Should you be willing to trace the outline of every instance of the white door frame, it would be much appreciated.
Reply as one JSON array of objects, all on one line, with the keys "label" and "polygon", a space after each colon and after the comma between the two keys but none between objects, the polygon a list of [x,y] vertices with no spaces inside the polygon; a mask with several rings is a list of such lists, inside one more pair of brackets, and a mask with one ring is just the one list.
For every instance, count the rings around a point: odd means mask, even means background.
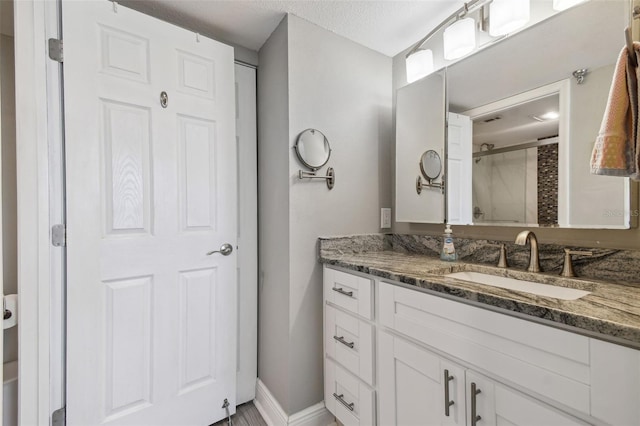
[{"label": "white door frame", "polygon": [[59,175],[61,163],[53,161],[60,153],[61,139],[60,76],[59,65],[46,56],[48,38],[58,38],[58,1],[23,0],[15,2],[16,104],[18,246],[19,340],[19,424],[49,424],[51,412],[64,405],[64,397],[61,366],[63,352],[55,353],[60,347],[63,330],[56,318],[62,318],[62,305],[54,307],[54,303],[61,303],[62,249],[50,245],[50,226],[62,217],[62,182]]}]

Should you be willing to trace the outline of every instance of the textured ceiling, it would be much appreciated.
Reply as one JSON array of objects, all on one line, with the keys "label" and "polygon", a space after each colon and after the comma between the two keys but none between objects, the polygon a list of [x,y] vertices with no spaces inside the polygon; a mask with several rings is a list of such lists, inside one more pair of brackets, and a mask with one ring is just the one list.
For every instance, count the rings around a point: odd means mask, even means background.
[{"label": "textured ceiling", "polygon": [[388,56],[394,56],[419,40],[440,22],[463,4],[462,0],[416,0],[412,1],[392,0],[351,1],[317,0],[280,1],[246,0],[122,0],[123,4],[226,42],[242,46],[255,51],[259,50],[286,13],[292,13],[315,24]]}]

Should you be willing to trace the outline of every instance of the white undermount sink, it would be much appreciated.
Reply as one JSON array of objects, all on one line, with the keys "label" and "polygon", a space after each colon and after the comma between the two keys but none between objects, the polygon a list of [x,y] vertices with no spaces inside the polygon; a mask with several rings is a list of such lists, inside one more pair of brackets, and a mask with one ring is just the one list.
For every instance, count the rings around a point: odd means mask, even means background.
[{"label": "white undermount sink", "polygon": [[446,277],[478,284],[482,284],[506,289],[520,291],[542,296],[565,300],[576,300],[589,294],[591,292],[577,289],[564,287],[505,277],[476,272],[465,271],[443,275]]}]

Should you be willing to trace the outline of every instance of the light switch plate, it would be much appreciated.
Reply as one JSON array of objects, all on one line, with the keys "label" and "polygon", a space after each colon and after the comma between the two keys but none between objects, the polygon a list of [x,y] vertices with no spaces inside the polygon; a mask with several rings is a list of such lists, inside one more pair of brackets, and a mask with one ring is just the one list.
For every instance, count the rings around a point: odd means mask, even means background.
[{"label": "light switch plate", "polygon": [[381,208],[381,228],[391,228],[391,208]]}]

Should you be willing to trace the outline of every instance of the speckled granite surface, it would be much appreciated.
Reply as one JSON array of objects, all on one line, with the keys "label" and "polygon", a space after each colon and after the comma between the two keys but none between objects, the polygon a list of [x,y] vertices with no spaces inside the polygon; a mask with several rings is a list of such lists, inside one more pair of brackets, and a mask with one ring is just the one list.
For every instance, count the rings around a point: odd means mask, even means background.
[{"label": "speckled granite surface", "polygon": [[[568,279],[558,276],[563,260],[563,247],[541,244],[541,263],[544,273],[532,274],[525,272],[529,254],[528,248],[507,244],[509,269],[496,268],[498,248],[486,247],[487,240],[455,240],[457,250],[461,259],[457,262],[443,262],[438,257],[441,243],[439,237],[376,234],[370,235],[319,239],[319,260],[323,263],[365,273],[429,290],[466,301],[476,302],[491,308],[512,312],[549,325],[568,326],[575,331],[640,349],[640,253],[631,251],[580,248],[593,251],[593,257],[575,257],[574,266],[580,278]],[[474,271],[581,289],[592,293],[577,300],[562,300],[448,278],[443,274],[461,271]]]}]

